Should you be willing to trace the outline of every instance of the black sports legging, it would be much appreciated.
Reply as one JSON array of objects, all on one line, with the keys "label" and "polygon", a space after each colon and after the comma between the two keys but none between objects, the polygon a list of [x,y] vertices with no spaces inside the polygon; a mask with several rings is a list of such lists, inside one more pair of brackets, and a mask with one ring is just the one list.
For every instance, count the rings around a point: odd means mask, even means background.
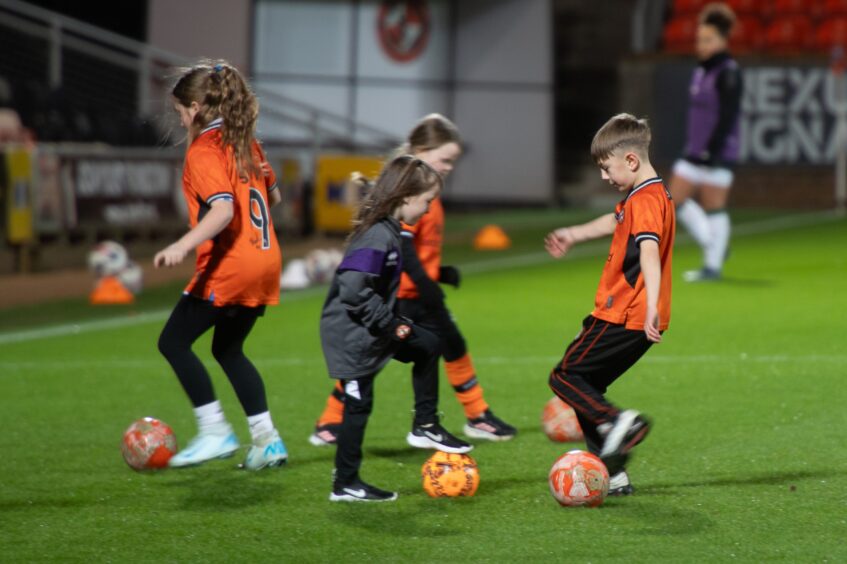
[{"label": "black sports legging", "polygon": [[213,355],[226,374],[246,414],[252,416],[268,410],[264,385],[261,376],[243,352],[243,344],[259,316],[264,314],[264,306],[255,307],[237,306],[215,307],[209,302],[185,294],[176,305],[159,338],[158,348],[171,365],[194,407],[205,405],[216,400],[211,380],[205,367],[191,349],[194,342],[209,329],[214,327],[212,346]]},{"label": "black sports legging", "polygon": [[[367,424],[373,405],[373,387],[376,374],[342,381],[344,392],[344,415],[338,435],[335,461],[336,465],[336,486],[353,484],[358,478],[362,459],[362,445]],[[438,364],[440,356],[440,343],[437,336],[417,326],[407,341],[398,345],[393,358],[404,363],[414,362],[413,377],[415,396],[415,424],[419,425],[437,422],[438,390]]]},{"label": "black sports legging", "polygon": [[443,350],[443,357],[446,362],[451,362],[461,358],[467,353],[467,347],[463,336],[448,310],[444,307],[430,308],[419,299],[402,298],[397,300],[397,314],[410,318],[415,324],[437,334],[441,339]]}]

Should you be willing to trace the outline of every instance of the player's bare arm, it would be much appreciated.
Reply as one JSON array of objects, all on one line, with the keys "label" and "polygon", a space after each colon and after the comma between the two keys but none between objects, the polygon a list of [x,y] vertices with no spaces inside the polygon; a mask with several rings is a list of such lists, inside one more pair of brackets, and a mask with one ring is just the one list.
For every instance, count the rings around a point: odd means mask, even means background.
[{"label": "player's bare arm", "polygon": [[197,225],[177,241],[155,254],[153,262],[155,267],[168,266],[174,266],[180,264],[189,252],[204,242],[213,238],[217,235],[231,222],[234,212],[234,208],[231,201],[220,199],[213,202],[209,211]]},{"label": "player's bare arm", "polygon": [[659,328],[658,302],[661,282],[661,267],[658,242],[651,240],[643,240],[640,245],[640,267],[644,278],[647,301],[646,315],[644,323],[644,329],[647,339],[655,343],[661,342],[662,338]]},{"label": "player's bare arm", "polygon": [[614,214],[610,213],[599,217],[585,224],[561,228],[549,233],[545,239],[545,248],[553,258],[560,258],[566,254],[574,244],[607,236],[613,234],[616,226]]},{"label": "player's bare arm", "polygon": [[278,188],[268,191],[268,198],[270,207],[273,207],[277,205],[282,202],[281,190]]}]

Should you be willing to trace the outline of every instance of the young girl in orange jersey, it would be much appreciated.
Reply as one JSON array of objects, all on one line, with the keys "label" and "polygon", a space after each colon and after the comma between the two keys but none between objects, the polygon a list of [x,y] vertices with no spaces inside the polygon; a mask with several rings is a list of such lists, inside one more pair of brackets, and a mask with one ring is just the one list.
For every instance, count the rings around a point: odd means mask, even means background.
[{"label": "young girl in orange jersey", "polygon": [[200,433],[168,463],[173,467],[196,465],[211,459],[232,456],[240,446],[231,426],[226,420],[206,369],[191,349],[194,342],[210,328],[214,328],[212,352],[229,379],[247,416],[253,442],[243,466],[254,470],[283,464],[288,453],[270,417],[262,378],[243,352],[243,343],[266,306],[279,303],[280,251],[268,208],[281,201],[274,174],[254,136],[259,102],[237,70],[226,62],[195,65],[181,74],[172,91],[174,105],[188,134],[182,187],[189,210],[191,230],[154,256],[155,267],[179,265],[191,250],[196,249],[196,270],[165,326],[158,341],[158,348],[171,365],[193,405]]},{"label": "young girl in orange jersey", "polygon": [[[516,433],[516,429],[495,416],[485,400],[463,337],[444,303],[444,295],[437,282],[458,286],[461,278],[456,267],[441,265],[444,222],[444,212],[440,199],[435,199],[427,212],[415,226],[403,226],[403,273],[398,294],[398,312],[440,336],[442,340],[447,377],[464,409],[467,420],[463,433],[468,437],[498,441],[511,439]],[[457,128],[451,121],[439,114],[431,114],[418,121],[399,151],[412,154],[432,167],[444,178],[450,173],[461,154],[461,139]],[[344,408],[342,390],[337,386],[329,398],[310,441],[317,446],[334,444]],[[413,446],[423,448],[438,448],[449,452],[457,448],[464,450],[464,443],[445,432],[431,433],[414,425],[406,440]],[[416,386],[415,394],[416,402],[426,395],[426,389]]]}]

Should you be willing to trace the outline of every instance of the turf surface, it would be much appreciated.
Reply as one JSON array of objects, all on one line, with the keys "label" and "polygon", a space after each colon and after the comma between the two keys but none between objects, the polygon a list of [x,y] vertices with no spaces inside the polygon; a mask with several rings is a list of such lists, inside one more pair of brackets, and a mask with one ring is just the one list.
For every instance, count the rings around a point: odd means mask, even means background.
[{"label": "turf surface", "polygon": [[[432,500],[420,488],[420,467],[428,454],[405,446],[412,402],[408,369],[395,363],[378,377],[375,408],[366,439],[363,478],[401,492],[395,504],[355,506],[327,502],[333,451],[310,446],[306,439],[330,389],[320,352],[316,323],[323,297],[320,291],[289,295],[284,306],[270,309],[248,341],[248,352],[265,377],[271,410],[292,454],[288,467],[254,474],[234,469],[241,457],[178,471],[139,475],[125,467],[117,445],[124,429],[137,417],[153,415],[171,423],[182,445],[195,433],[190,406],[155,346],[162,314],[134,318],[124,309],[90,312],[77,301],[0,313],[0,327],[4,332],[109,315],[131,321],[106,329],[81,323],[79,333],[0,344],[0,561],[445,561],[570,561],[574,562],[731,561],[844,561],[847,557],[847,410],[845,316],[847,309],[847,224],[824,216],[798,222],[751,216],[738,229],[724,283],[684,285],[680,273],[698,265],[698,252],[683,243],[676,251],[672,325],[663,342],[611,388],[610,397],[620,405],[641,409],[655,420],[654,432],[637,450],[629,469],[638,493],[593,510],[560,508],[549,494],[545,477],[551,464],[568,446],[549,442],[539,430],[539,415],[550,393],[546,376],[590,309],[606,245],[587,245],[562,262],[546,260],[538,253],[541,236],[562,214],[517,214],[502,218],[516,239],[516,249],[504,256],[472,254],[466,243],[478,220],[456,221],[448,257],[467,267],[461,290],[447,289],[449,304],[465,334],[489,402],[498,414],[520,428],[519,437],[506,444],[480,444],[473,452],[483,478],[475,498]],[[244,445],[249,437],[237,400],[209,353],[208,336],[195,346],[209,366],[220,398]],[[178,286],[149,293],[133,312],[158,311],[173,304]],[[442,378],[442,408],[446,427],[459,431],[463,413]]]}]

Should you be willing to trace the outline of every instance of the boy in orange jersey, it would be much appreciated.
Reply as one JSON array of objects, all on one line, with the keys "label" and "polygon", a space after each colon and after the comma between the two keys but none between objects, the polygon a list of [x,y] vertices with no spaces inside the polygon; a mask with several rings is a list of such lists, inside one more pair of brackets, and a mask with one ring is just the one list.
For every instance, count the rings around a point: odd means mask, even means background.
[{"label": "boy in orange jersey", "polygon": [[674,206],[668,191],[650,163],[648,155],[651,133],[647,123],[628,114],[620,114],[610,119],[596,134],[592,142],[591,155],[600,167],[602,178],[625,195],[614,211],[585,224],[558,229],[546,236],[545,247],[554,258],[560,258],[576,243],[611,235],[613,239],[596,295],[594,311],[583,321],[582,330],[568,347],[561,361],[551,372],[549,383],[555,394],[574,409],[584,433],[588,450],[601,457],[610,472],[610,495],[627,495],[634,492],[625,468],[630,450],[644,439],[650,428],[650,422],[636,410],[620,410],[604,397],[607,388],[626,371],[655,343],[659,343],[670,319],[671,285],[671,263],[675,225]]}]

